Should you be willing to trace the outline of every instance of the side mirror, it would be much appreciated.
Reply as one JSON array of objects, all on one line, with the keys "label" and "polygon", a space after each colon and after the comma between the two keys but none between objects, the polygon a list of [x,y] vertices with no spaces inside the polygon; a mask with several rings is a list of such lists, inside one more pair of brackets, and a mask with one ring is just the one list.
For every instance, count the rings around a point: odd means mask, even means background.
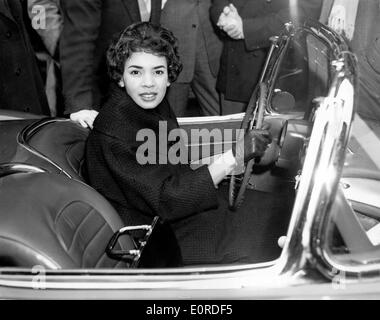
[{"label": "side mirror", "polygon": [[295,108],[296,104],[294,96],[290,93],[286,91],[282,91],[278,89],[276,89],[272,97],[271,104],[273,110],[280,113],[290,112],[291,111]]}]

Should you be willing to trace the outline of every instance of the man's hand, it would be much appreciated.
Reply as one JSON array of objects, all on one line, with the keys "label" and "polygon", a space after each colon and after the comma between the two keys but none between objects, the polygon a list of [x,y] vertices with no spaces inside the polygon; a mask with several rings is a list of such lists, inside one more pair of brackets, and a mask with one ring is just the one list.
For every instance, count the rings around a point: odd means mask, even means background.
[{"label": "man's hand", "polygon": [[85,128],[90,127],[92,130],[93,126],[93,123],[95,119],[98,114],[98,112],[94,110],[90,110],[84,109],[86,110],[83,110],[70,114],[70,119],[75,122],[80,124],[81,126]]},{"label": "man's hand", "polygon": [[272,142],[272,137],[266,126],[263,130],[253,129],[245,133],[244,137],[239,140],[236,144],[235,148],[233,148],[233,152],[238,164],[242,159],[245,163],[254,158],[258,158],[263,156],[270,143]]},{"label": "man's hand", "polygon": [[217,24],[218,27],[223,30],[223,27],[227,25],[228,23],[228,16],[230,12],[230,8],[229,6],[225,6],[223,10],[219,17]]},{"label": "man's hand", "polygon": [[217,23],[217,26],[228,34],[231,38],[236,40],[243,39],[244,39],[243,24],[242,18],[240,16],[236,8],[233,4],[229,4],[229,6],[226,6],[220,16]]}]

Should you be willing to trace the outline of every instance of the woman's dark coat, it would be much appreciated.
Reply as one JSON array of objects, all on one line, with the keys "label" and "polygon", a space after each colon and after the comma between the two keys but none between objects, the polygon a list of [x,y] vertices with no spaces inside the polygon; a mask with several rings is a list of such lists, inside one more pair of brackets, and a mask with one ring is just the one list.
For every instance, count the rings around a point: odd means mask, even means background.
[{"label": "woman's dark coat", "polygon": [[[223,214],[215,210],[209,210],[218,206],[217,194],[208,170],[206,166],[194,171],[186,164],[152,164],[140,165],[136,159],[136,151],[143,142],[136,142],[136,134],[140,129],[149,128],[153,130],[158,138],[159,121],[167,121],[168,131],[178,127],[176,119],[165,99],[156,109],[146,110],[140,107],[121,89],[115,89],[111,98],[103,108],[94,123],[94,127],[88,139],[86,153],[87,168],[90,184],[108,199],[120,214],[127,225],[134,225],[150,223],[153,217],[157,215],[170,222],[175,232],[180,245],[185,263],[219,262],[224,258],[218,251],[221,247],[224,238],[229,238],[225,233],[226,226],[229,222]],[[157,148],[157,160],[159,151]]]},{"label": "woman's dark coat", "polygon": [[[157,215],[170,222],[180,246],[185,264],[219,263],[248,263],[271,260],[277,258],[280,250],[277,245],[278,237],[285,234],[284,225],[293,204],[293,196],[286,193],[277,193],[275,197],[270,194],[248,190],[246,194],[246,199],[237,212],[229,211],[228,206],[228,186],[221,182],[216,190],[206,165],[194,171],[186,164],[152,164],[140,165],[136,160],[136,152],[139,146],[146,142],[136,142],[136,133],[143,128],[152,129],[158,137],[159,121],[167,121],[168,131],[177,128],[177,121],[166,100],[153,110],[145,110],[135,104],[123,89],[116,88],[113,92],[110,99],[100,112],[94,123],[94,127],[88,139],[86,154],[87,172],[90,184],[110,201],[123,219],[126,225],[134,225],[151,223],[153,217]],[[159,158],[159,149],[156,149],[156,158]],[[167,154],[162,151],[161,156]]]},{"label": "woman's dark coat", "polygon": [[45,94],[43,83],[37,66],[35,54],[32,48],[23,19],[24,19],[21,2],[17,0],[0,0],[0,108],[46,115],[50,115],[50,113]]}]

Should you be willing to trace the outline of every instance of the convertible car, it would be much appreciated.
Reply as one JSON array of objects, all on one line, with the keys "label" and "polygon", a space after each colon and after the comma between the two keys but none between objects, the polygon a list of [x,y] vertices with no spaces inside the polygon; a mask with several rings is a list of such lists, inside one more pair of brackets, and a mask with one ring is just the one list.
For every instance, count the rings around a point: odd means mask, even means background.
[{"label": "convertible car", "polygon": [[[83,172],[84,150],[88,131],[63,118],[43,118],[28,114],[18,114],[2,110],[0,116],[0,298],[47,299],[252,299],[380,298],[380,160],[376,152],[379,147],[379,127],[355,115],[357,73],[356,60],[344,39],[318,22],[308,21],[302,25],[286,24],[283,33],[270,39],[272,43],[260,80],[248,104],[246,113],[215,117],[196,117],[180,118],[179,123],[184,132],[203,129],[244,129],[261,126],[264,121],[268,123],[274,140],[263,159],[247,163],[242,173],[230,176],[221,183],[232,210],[255,202],[252,214],[257,222],[251,226],[255,241],[254,263],[223,265],[182,265],[179,250],[166,222],[156,216],[151,225],[125,226],[117,213],[107,200],[89,185]],[[195,171],[205,149],[218,154],[218,145],[234,144],[236,137],[216,136],[207,142],[189,140],[188,144]]]}]

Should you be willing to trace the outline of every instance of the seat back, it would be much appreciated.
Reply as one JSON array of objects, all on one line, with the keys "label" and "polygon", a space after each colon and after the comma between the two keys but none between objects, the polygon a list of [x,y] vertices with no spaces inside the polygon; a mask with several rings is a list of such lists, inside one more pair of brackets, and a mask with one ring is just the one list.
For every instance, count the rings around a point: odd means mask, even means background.
[{"label": "seat back", "polygon": [[86,129],[71,121],[67,120],[59,120],[47,122],[34,131],[26,141],[26,143],[36,151],[51,160],[63,170],[67,174],[71,177],[80,181],[84,181],[83,173],[84,157],[86,140],[89,133],[89,129]]},{"label": "seat back", "polygon": [[[122,268],[129,267],[125,263],[111,259],[105,253],[106,246],[113,234],[123,226],[120,217],[110,204],[98,193],[93,189],[85,184],[61,175],[44,173],[15,173],[0,178],[0,266],[32,267],[38,265],[51,269],[84,268]],[[121,237],[116,247],[123,250],[135,249],[135,244],[131,237]]]}]

